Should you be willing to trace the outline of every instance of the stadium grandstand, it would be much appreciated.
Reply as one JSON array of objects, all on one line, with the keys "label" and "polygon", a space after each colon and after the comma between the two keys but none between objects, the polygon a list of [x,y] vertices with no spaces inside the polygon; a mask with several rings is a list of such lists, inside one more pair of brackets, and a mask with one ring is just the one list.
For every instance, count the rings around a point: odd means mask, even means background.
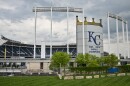
[{"label": "stadium grandstand", "polygon": [[[13,73],[17,74],[21,74],[21,72],[25,72],[26,70],[26,74],[34,73],[33,74],[40,72],[43,76],[45,72],[46,73],[47,73],[51,70],[49,70],[50,58],[50,45],[45,45],[45,58],[41,58],[41,45],[36,45],[36,58],[34,58],[33,59],[34,45],[29,44],[25,44],[21,42],[17,41],[7,38],[2,35],[1,34],[0,43],[0,68],[5,68],[3,69],[0,69],[0,75],[6,74],[7,73],[9,74],[13,72]],[[52,54],[59,51],[63,52],[67,52],[67,45],[53,45],[52,48]],[[73,45],[69,45],[69,52],[71,56],[72,59],[76,57],[77,53],[77,49],[76,44],[71,44]],[[34,65],[37,65],[36,62],[41,64],[39,65],[41,66],[39,66],[35,68]],[[104,56],[106,56],[110,53],[104,52]],[[121,62],[121,64],[126,64],[126,62]],[[119,59],[124,59],[124,58],[120,56],[121,58]],[[5,51],[6,53],[6,58],[5,55]],[[71,63],[73,66],[74,64],[73,62],[73,64]],[[13,66],[13,70],[11,69]],[[5,50],[6,48],[6,52]],[[6,68],[6,71],[5,69]]]},{"label": "stadium grandstand", "polygon": [[[3,36],[1,36],[1,42],[2,42],[0,46],[0,58],[4,58],[5,49],[6,47],[6,58],[33,58],[33,53],[34,45],[29,44],[25,44],[21,42],[9,39]],[[52,54],[59,51],[66,52],[67,52],[67,46],[65,45],[53,45],[52,50]],[[75,58],[77,50],[76,49],[76,44],[72,44],[74,45],[69,45],[69,51],[72,58]],[[36,45],[36,58],[41,58],[41,45]],[[48,45],[46,45],[45,52],[45,58],[49,58],[50,56],[50,46]]]},{"label": "stadium grandstand", "polygon": [[[21,42],[10,39],[7,38],[1,35],[0,42],[0,75],[2,75],[9,74],[9,75],[13,73],[13,74],[17,75],[22,74],[35,74],[33,75],[40,73],[42,75],[48,75],[49,71],[50,72],[49,68],[50,62],[50,45],[45,45],[45,58],[41,58],[41,45],[36,45],[36,58],[34,58],[33,59],[34,45],[29,44],[25,44]],[[69,52],[71,56],[72,59],[70,63],[72,65],[74,65],[73,61],[77,54],[77,49],[76,44],[71,44],[73,45],[69,45]],[[63,52],[67,52],[67,45],[53,45],[52,48],[52,54],[59,51]],[[106,56],[110,53],[104,52],[104,56]],[[126,64],[126,62],[121,62],[121,64]],[[122,56],[120,59],[124,59]],[[5,51],[6,53],[6,58],[5,55]],[[6,52],[5,50],[6,48]],[[11,69],[12,68],[14,69]]]},{"label": "stadium grandstand", "polygon": [[[45,45],[45,58],[41,58],[41,45],[36,45],[36,56],[35,60],[33,57],[34,49],[34,45],[29,44],[25,44],[21,42],[17,41],[7,38],[2,35],[1,34],[0,43],[0,75],[4,75],[7,73],[9,74],[13,72],[13,73],[18,74],[22,72],[28,74],[29,72],[29,74],[33,73],[34,74],[39,72],[41,73],[47,73],[51,70],[49,70],[50,58],[50,47],[49,45]],[[65,45],[53,45],[52,48],[52,54],[59,51],[66,52],[67,52],[67,46]],[[69,51],[72,58],[75,58],[76,56],[76,52],[77,52],[75,43],[74,45],[69,45]],[[45,74],[41,74],[43,75]]]}]

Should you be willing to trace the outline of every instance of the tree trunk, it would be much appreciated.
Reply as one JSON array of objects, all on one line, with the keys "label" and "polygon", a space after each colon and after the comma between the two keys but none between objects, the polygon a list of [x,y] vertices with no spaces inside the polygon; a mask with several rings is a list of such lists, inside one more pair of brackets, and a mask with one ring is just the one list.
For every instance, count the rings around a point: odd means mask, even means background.
[{"label": "tree trunk", "polygon": [[64,67],[64,77],[65,75],[65,65]]}]

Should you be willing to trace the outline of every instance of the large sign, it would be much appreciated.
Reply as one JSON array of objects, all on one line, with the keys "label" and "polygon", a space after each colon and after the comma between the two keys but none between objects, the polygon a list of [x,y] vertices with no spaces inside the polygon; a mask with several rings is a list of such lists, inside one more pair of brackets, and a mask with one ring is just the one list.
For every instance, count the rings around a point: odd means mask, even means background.
[{"label": "large sign", "polygon": [[96,32],[90,31],[88,31],[89,35],[89,41],[87,42],[94,42],[96,46],[97,45],[100,45],[101,43],[102,42],[97,42],[97,39],[100,39],[100,35],[94,35],[96,36],[92,35]]},{"label": "large sign", "polygon": [[[94,55],[99,56],[99,57],[103,55],[103,36],[102,27],[98,26],[90,25],[85,25],[84,28],[84,35],[85,47],[84,45],[85,49],[85,53],[88,53]],[[82,30],[82,25],[77,25],[76,33],[77,37],[76,35],[77,47],[77,53],[82,53],[83,49],[83,41],[82,43],[83,39]]]},{"label": "large sign", "polygon": [[89,53],[93,55],[100,56],[104,55],[103,54],[103,36],[102,27],[98,26],[91,25],[87,25],[85,28],[86,32],[84,33],[88,35],[85,35],[86,40],[85,38],[86,45],[86,49],[87,53]]}]

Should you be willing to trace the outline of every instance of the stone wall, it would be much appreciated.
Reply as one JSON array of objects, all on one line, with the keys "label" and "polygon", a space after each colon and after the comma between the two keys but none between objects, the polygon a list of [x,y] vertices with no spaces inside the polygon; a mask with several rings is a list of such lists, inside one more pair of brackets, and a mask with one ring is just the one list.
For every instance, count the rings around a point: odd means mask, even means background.
[{"label": "stone wall", "polygon": [[118,74],[113,74],[99,75],[93,75],[79,76],[71,76],[73,75],[69,76],[64,76],[64,80],[77,79],[88,79],[99,78],[112,77],[125,76],[130,76],[130,73],[116,73]]}]

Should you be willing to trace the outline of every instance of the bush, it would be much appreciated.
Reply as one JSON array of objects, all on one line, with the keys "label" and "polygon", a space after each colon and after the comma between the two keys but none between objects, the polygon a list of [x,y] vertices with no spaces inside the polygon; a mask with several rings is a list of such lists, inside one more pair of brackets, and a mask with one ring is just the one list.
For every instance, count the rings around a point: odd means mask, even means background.
[{"label": "bush", "polygon": [[[108,73],[108,69],[111,68],[107,66],[103,66],[101,67],[71,67],[69,68],[71,72],[73,72],[83,74],[107,74]],[[117,66],[115,67],[119,69],[119,72],[124,73],[130,73],[130,65],[126,65],[124,66]]]},{"label": "bush", "polygon": [[87,73],[93,72],[98,73],[107,72],[108,67],[106,66],[102,67],[71,67],[69,68],[71,72],[80,72],[81,75],[84,71],[86,73],[89,72]]},{"label": "bush", "polygon": [[124,72],[125,73],[130,72],[130,65],[125,65],[123,66],[117,66],[118,69],[119,67],[119,72]]}]

